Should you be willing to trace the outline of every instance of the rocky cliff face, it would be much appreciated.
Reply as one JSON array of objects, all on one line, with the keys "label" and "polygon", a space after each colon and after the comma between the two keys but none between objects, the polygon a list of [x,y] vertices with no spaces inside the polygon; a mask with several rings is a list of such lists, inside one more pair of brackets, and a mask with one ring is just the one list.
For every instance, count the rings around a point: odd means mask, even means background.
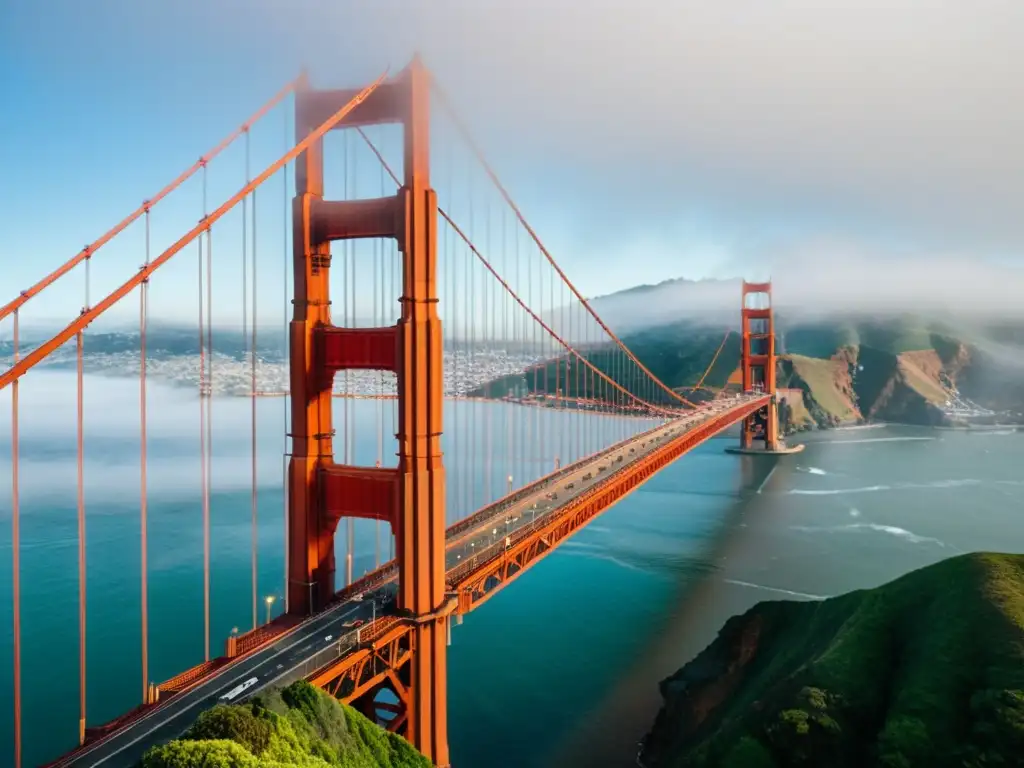
[{"label": "rocky cliff face", "polygon": [[769,768],[773,766],[828,766],[832,768],[951,766],[976,768],[1024,764],[1024,575],[1024,556],[977,553],[948,559],[881,586],[818,602],[775,601],[760,603],[745,614],[728,620],[711,646],[660,685],[664,704],[641,749],[640,763],[647,768]]},{"label": "rocky cliff face", "polygon": [[970,350],[959,344],[945,362],[936,350],[919,350],[896,354],[861,345],[842,347],[828,360],[792,355],[780,360],[779,380],[783,385],[803,391],[803,403],[814,425],[821,429],[845,423],[878,421],[935,426],[949,423],[942,409],[958,379],[970,364]]}]

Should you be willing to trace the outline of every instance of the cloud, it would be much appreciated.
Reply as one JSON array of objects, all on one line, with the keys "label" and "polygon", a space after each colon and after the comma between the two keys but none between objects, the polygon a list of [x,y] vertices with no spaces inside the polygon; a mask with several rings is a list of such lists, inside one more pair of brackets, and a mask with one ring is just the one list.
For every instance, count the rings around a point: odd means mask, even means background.
[{"label": "cloud", "polygon": [[[986,263],[965,254],[938,254],[928,257],[881,253],[848,243],[815,241],[799,247],[759,253],[761,267],[758,274],[746,274],[747,279],[772,279],[774,307],[791,319],[807,320],[860,314],[881,317],[912,313],[938,318],[976,319],[986,321],[1024,321],[1024,274],[1020,270]],[[595,310],[612,326],[623,330],[661,324],[683,319],[738,323],[740,300],[738,270],[727,279],[694,282],[668,281],[645,290],[594,299]]]},{"label": "cloud", "polygon": [[[512,179],[528,187],[541,166],[549,194],[562,216],[586,211],[594,238],[628,240],[653,226],[669,238],[675,218],[697,209],[710,218],[724,217],[723,228],[791,226],[824,232],[886,228],[939,242],[952,239],[1019,253],[1024,237],[1024,217],[1017,188],[1024,169],[1018,141],[1024,127],[1024,103],[1017,97],[1024,4],[995,0],[976,3],[836,0],[823,5],[797,0],[721,4],[693,1],[584,2],[565,0],[476,3],[454,0],[417,4],[393,1],[368,4],[264,4],[262,22],[278,20],[288,51],[302,47],[318,82],[349,83],[389,62],[397,66],[418,47]],[[325,29],[345,44],[308,46],[309,40],[323,40]]]}]

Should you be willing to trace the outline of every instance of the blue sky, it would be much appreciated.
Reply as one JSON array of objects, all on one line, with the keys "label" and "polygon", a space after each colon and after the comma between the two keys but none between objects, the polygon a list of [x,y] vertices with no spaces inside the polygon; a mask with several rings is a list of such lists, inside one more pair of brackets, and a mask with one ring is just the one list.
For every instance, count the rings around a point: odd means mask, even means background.
[{"label": "blue sky", "polygon": [[[752,2],[731,14],[694,2],[589,3],[349,2],[238,0],[160,2],[45,0],[0,0],[0,72],[6,85],[0,128],[0,221],[4,298],[25,287],[111,226],[229,132],[306,64],[316,85],[339,87],[364,84],[388,65],[397,70],[418,47],[472,124],[496,168],[567,272],[589,296],[671,277],[785,274],[787,262],[816,266],[826,281],[831,254],[871,264],[961,262],[1018,267],[1024,239],[1020,202],[1022,108],[1013,93],[1022,15],[1020,5],[989,0],[964,11],[946,3],[837,3],[811,11],[793,0],[781,0],[769,13]],[[259,200],[260,305],[274,323],[283,313],[281,285],[268,276],[282,274],[286,188],[278,178]],[[154,284],[153,313],[189,319],[194,315],[195,253],[191,249]],[[238,275],[241,221],[228,220],[215,233],[217,306],[236,316],[242,288],[226,289]],[[92,296],[118,283],[143,260],[142,232],[132,229],[96,258]],[[153,213],[153,248],[167,245],[202,214],[197,181]],[[287,145],[287,106],[252,134],[252,168],[260,169]],[[218,204],[245,180],[241,146],[210,167],[209,201]],[[35,305],[28,318],[64,318],[81,304],[82,280],[76,276],[50,300]],[[464,201],[446,201],[445,175],[435,155],[435,187],[459,219]],[[380,190],[362,157],[359,196]],[[927,291],[942,282],[938,276],[916,281]]]}]

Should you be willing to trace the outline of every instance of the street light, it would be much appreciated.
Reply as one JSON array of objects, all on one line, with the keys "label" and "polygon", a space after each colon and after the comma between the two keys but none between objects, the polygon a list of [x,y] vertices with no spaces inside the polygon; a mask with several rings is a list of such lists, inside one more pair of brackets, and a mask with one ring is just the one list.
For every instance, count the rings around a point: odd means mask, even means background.
[{"label": "street light", "polygon": [[513,490],[513,477],[510,473],[507,478],[508,484],[508,494],[511,495]]},{"label": "street light", "polygon": [[265,597],[266,609],[266,623],[270,624],[271,616],[271,612],[272,606],[276,599],[274,595],[269,595]]}]

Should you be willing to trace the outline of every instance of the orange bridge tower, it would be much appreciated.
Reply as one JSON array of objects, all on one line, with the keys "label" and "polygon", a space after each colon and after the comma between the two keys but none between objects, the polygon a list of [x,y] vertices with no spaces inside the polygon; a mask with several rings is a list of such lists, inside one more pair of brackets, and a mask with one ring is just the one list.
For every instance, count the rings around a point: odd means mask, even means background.
[{"label": "orange bridge tower", "polygon": [[[771,282],[749,283],[742,282],[741,320],[741,363],[742,389],[745,394],[764,394],[770,396],[770,403],[763,408],[744,419],[741,425],[740,447],[730,452],[749,453],[794,453],[803,450],[803,445],[787,447],[779,435],[778,405],[776,383],[777,364]],[[755,441],[762,442],[761,446],[755,446]]]},{"label": "orange bridge tower", "polygon": [[[322,608],[335,593],[335,532],[342,517],[385,520],[392,526],[399,569],[398,611],[413,623],[406,650],[409,660],[395,685],[404,706],[403,728],[410,741],[439,767],[449,764],[447,733],[447,633],[451,606],[445,592],[445,477],[440,446],[443,397],[442,335],[437,303],[436,268],[437,199],[430,185],[429,116],[429,75],[417,57],[400,75],[384,83],[336,126],[340,129],[384,123],[401,123],[404,131],[404,184],[393,197],[350,201],[324,201],[323,141],[317,141],[296,160],[296,194],[293,204],[294,250],[294,310],[290,326],[291,452],[288,475],[288,612],[303,617]],[[339,465],[333,460],[332,391],[335,372],[354,369],[393,371],[398,389],[398,465],[396,469]],[[331,325],[329,283],[332,241],[357,238],[395,238],[400,250],[403,274],[399,321],[391,327],[348,329]],[[301,140],[359,92],[355,90],[311,90],[304,77],[296,93],[296,140]]]}]

